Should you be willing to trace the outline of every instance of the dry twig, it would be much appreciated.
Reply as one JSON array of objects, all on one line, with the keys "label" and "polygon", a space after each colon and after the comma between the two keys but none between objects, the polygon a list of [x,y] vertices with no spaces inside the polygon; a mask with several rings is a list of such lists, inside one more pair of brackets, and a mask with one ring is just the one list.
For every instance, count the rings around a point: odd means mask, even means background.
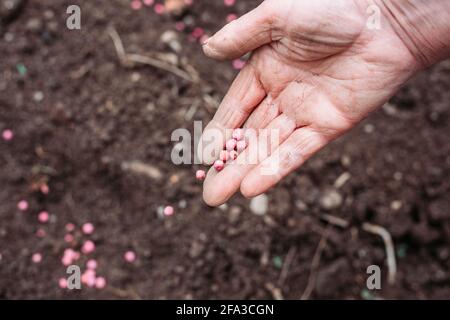
[{"label": "dry twig", "polygon": [[287,277],[289,270],[291,264],[295,257],[296,253],[296,249],[295,247],[291,247],[288,252],[285,258],[278,282],[279,286],[282,286]]},{"label": "dry twig", "polygon": [[149,65],[156,68],[169,72],[185,80],[192,82],[197,82],[198,80],[193,78],[186,72],[175,66],[154,58],[149,57],[137,54],[132,54],[126,53],[123,43],[118,33],[114,27],[109,27],[108,32],[114,44],[117,54],[122,65],[126,67],[130,67],[137,63],[142,64]]},{"label": "dry twig", "polygon": [[388,283],[392,285],[395,283],[396,273],[396,261],[393,241],[391,236],[389,232],[384,228],[380,226],[368,223],[364,223],[362,227],[365,231],[370,233],[375,234],[381,237],[385,245],[386,254],[388,270]]},{"label": "dry twig", "polygon": [[310,296],[313,291],[316,281],[318,267],[319,267],[322,254],[326,246],[328,236],[331,228],[328,225],[327,227],[322,235],[317,248],[313,257],[311,265],[310,272],[308,280],[307,285],[300,299],[303,300],[308,300]]}]

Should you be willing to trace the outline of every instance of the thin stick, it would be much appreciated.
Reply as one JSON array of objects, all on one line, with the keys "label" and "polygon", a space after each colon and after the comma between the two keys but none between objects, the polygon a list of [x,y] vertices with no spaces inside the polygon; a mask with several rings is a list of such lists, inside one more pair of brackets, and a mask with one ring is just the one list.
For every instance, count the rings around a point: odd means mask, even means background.
[{"label": "thin stick", "polygon": [[393,241],[391,236],[389,232],[384,228],[380,226],[368,223],[364,223],[362,227],[365,231],[370,233],[375,234],[381,237],[384,243],[386,252],[388,269],[388,283],[392,285],[395,283],[396,273],[396,261]]},{"label": "thin stick", "polygon": [[280,289],[276,287],[271,283],[266,283],[265,287],[266,287],[267,290],[271,292],[272,296],[275,300],[284,300],[284,298],[282,294]]},{"label": "thin stick", "polygon": [[148,65],[171,73],[185,80],[192,82],[196,82],[188,73],[172,65],[166,63],[160,60],[137,54],[130,54],[126,53],[123,43],[118,33],[114,27],[109,27],[108,32],[111,37],[121,64],[127,67],[131,67],[133,63],[138,63]]},{"label": "thin stick", "polygon": [[278,282],[279,286],[282,286],[287,277],[289,270],[290,266],[292,263],[296,254],[296,249],[294,246],[290,248],[286,256],[284,261],[283,266]]},{"label": "thin stick", "polygon": [[308,300],[314,289],[315,283],[316,283],[317,271],[320,264],[322,253],[325,248],[327,243],[327,239],[331,228],[328,225],[327,227],[322,235],[314,255],[311,263],[310,272],[308,280],[307,285],[300,299],[303,300]]}]

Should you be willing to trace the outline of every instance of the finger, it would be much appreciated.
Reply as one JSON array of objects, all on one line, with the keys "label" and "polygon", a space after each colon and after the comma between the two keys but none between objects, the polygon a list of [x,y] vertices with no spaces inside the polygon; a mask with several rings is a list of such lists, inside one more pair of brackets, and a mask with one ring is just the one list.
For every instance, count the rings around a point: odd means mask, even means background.
[{"label": "finger", "polygon": [[241,191],[243,195],[249,198],[256,196],[266,191],[276,184],[290,173],[298,168],[309,158],[323,147],[330,141],[330,137],[322,134],[309,127],[304,127],[295,130],[292,134],[273,154],[251,170],[242,181],[241,187]]},{"label": "finger", "polygon": [[248,118],[243,127],[245,129],[251,128],[255,129],[264,128],[269,125],[269,123],[277,117],[280,113],[278,105],[274,103],[273,98],[269,95],[264,99],[258,107],[254,109],[254,110]]},{"label": "finger", "polygon": [[253,110],[264,98],[266,94],[259,80],[254,68],[247,64],[240,72],[234,81],[211,122],[208,124],[203,133],[198,146],[197,154],[201,162],[211,165],[218,157],[219,153],[222,149],[227,138],[231,133],[231,129],[239,127],[243,124]]},{"label": "finger", "polygon": [[204,44],[203,49],[206,55],[212,58],[221,60],[226,59],[232,59],[237,58],[265,44],[272,42],[273,22],[276,16],[275,8],[270,3],[266,1],[258,7],[236,20],[228,24],[214,35]]},{"label": "finger", "polygon": [[235,193],[239,190],[242,181],[247,174],[261,161],[269,156],[295,129],[295,122],[283,114],[276,118],[263,130],[246,130],[247,139],[249,140],[248,144],[248,148],[241,153],[236,160],[230,163],[220,172],[210,171],[204,183],[204,191],[203,196],[206,203],[212,206],[216,206],[224,203]]}]

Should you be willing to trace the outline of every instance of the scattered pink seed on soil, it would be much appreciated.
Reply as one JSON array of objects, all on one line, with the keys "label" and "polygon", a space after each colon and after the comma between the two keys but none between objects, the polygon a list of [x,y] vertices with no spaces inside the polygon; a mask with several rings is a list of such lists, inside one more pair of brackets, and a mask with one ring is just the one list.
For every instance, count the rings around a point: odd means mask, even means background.
[{"label": "scattered pink seed on soil", "polygon": [[219,159],[220,160],[217,160],[215,161],[213,167],[214,165],[215,170],[220,172],[221,171],[222,171],[224,167],[224,163],[223,161]]},{"label": "scattered pink seed on soil", "polygon": [[238,141],[242,140],[244,136],[244,133],[242,129],[238,128],[236,129],[234,129],[232,134],[232,138]]},{"label": "scattered pink seed on soil", "polygon": [[18,202],[17,206],[19,210],[24,211],[28,209],[29,205],[27,201],[26,200],[22,200]]},{"label": "scattered pink seed on soil", "polygon": [[88,222],[88,223],[83,224],[82,229],[83,233],[89,235],[87,234],[92,234],[94,231],[94,225],[92,223]]},{"label": "scattered pink seed on soil", "polygon": [[242,152],[247,146],[246,142],[245,140],[241,140],[237,142],[237,146],[236,147],[238,152]]},{"label": "scattered pink seed on soil", "polygon": [[42,260],[42,255],[39,253],[34,253],[32,256],[32,262],[35,263],[40,263]]},{"label": "scattered pink seed on soil", "polygon": [[86,240],[83,245],[81,250],[84,254],[88,254],[93,252],[95,249],[95,245],[93,241],[89,240]]},{"label": "scattered pink seed on soil", "polygon": [[235,4],[235,0],[224,0],[225,7],[226,6],[233,6]]},{"label": "scattered pink seed on soil", "polygon": [[221,150],[219,157],[219,159],[223,161],[224,162],[226,162],[228,160],[229,154],[227,150]]},{"label": "scattered pink seed on soil", "polygon": [[103,289],[106,285],[106,279],[103,277],[99,277],[95,279],[95,287],[98,289]]},{"label": "scattered pink seed on soil", "polygon": [[231,151],[235,149],[236,147],[236,143],[238,142],[234,139],[231,139],[226,142],[226,149],[229,151]]},{"label": "scattered pink seed on soil", "polygon": [[228,23],[237,19],[238,18],[236,14],[229,14],[228,16],[227,14],[226,20]]},{"label": "scattered pink seed on soil", "polygon": [[49,188],[47,184],[42,184],[40,187],[40,189],[41,193],[46,194],[50,193],[49,192]]},{"label": "scattered pink seed on soil", "polygon": [[12,130],[8,129],[4,130],[2,134],[3,138],[6,141],[8,141],[12,140],[14,135]]},{"label": "scattered pink seed on soil", "polygon": [[93,259],[91,259],[87,261],[86,265],[88,269],[90,269],[95,270],[97,267],[97,261]]},{"label": "scattered pink seed on soil", "polygon": [[148,6],[152,6],[154,4],[154,0],[143,0],[144,5]]},{"label": "scattered pink seed on soil", "polygon": [[192,36],[197,39],[201,38],[204,34],[204,32],[203,28],[199,27],[195,27],[193,31],[192,32]]},{"label": "scattered pink seed on soil", "polygon": [[159,15],[163,14],[165,10],[165,8],[163,4],[157,3],[156,5],[155,3],[154,9],[155,13],[157,13]]},{"label": "scattered pink seed on soil", "polygon": [[180,21],[181,22],[177,22],[175,25],[175,28],[176,30],[181,32],[181,31],[185,30],[186,26],[185,23]]},{"label": "scattered pink seed on soil", "polygon": [[140,0],[132,0],[130,4],[132,9],[134,10],[138,10],[142,8],[142,4]]},{"label": "scattered pink seed on soil", "polygon": [[188,5],[192,5],[193,4],[193,0],[184,0],[185,4]]},{"label": "scattered pink seed on soil", "polygon": [[88,269],[82,274],[81,279],[81,281],[87,285],[89,287],[93,287],[95,286],[96,274],[95,270]]},{"label": "scattered pink seed on soil", "polygon": [[43,211],[39,213],[38,218],[39,222],[44,223],[48,222],[49,220],[49,213],[45,211]]},{"label": "scattered pink seed on soil", "polygon": [[174,214],[174,208],[171,206],[166,206],[164,209],[163,213],[165,214],[163,215],[170,216]]},{"label": "scattered pink seed on soil", "polygon": [[236,60],[233,60],[232,64],[233,68],[237,70],[241,70],[245,65],[245,61],[243,61],[239,59],[234,59]]},{"label": "scattered pink seed on soil", "polygon": [[65,227],[66,231],[71,232],[75,230],[75,225],[72,223],[67,223]]},{"label": "scattered pink seed on soil", "polygon": [[136,256],[135,252],[131,251],[127,251],[124,255],[125,262],[126,261],[131,263],[134,262],[136,260]]},{"label": "scattered pink seed on soil", "polygon": [[64,237],[65,242],[69,243],[73,241],[74,239],[73,235],[71,234],[66,234]]},{"label": "scattered pink seed on soil", "polygon": [[197,170],[196,173],[196,179],[200,181],[203,181],[205,179],[206,175],[205,171],[203,170]]},{"label": "scattered pink seed on soil", "polygon": [[231,150],[229,154],[230,158],[230,159],[235,160],[237,159],[238,155],[237,151],[233,150],[232,151]]},{"label": "scattered pink seed on soil", "polygon": [[67,287],[67,279],[63,278],[60,278],[58,282],[60,288],[62,289],[66,289]]},{"label": "scattered pink seed on soil", "polygon": [[42,229],[38,229],[36,232],[36,236],[40,238],[44,238],[46,235],[46,231]]}]

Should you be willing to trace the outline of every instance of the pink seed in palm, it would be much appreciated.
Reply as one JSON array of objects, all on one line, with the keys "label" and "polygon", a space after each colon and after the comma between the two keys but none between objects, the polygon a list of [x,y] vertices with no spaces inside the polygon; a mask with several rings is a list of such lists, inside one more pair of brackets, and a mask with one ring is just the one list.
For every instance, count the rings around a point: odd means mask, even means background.
[{"label": "pink seed in palm", "polygon": [[237,144],[237,150],[238,152],[242,152],[247,146],[246,141],[244,140],[240,140],[242,141],[238,141]]},{"label": "pink seed in palm", "polygon": [[219,155],[219,159],[223,161],[224,162],[226,162],[228,160],[229,154],[227,150],[221,150],[220,154]]},{"label": "pink seed in palm", "polygon": [[236,129],[234,129],[232,134],[232,138],[238,141],[242,140],[244,137],[244,131],[242,129],[238,128]]},{"label": "pink seed in palm", "polygon": [[213,167],[214,165],[215,170],[220,172],[221,171],[222,171],[224,167],[224,163],[223,161],[219,159],[220,160],[217,160],[215,161]]},{"label": "pink seed in palm", "polygon": [[231,139],[226,142],[226,149],[229,151],[231,151],[235,149],[236,147],[236,143],[238,142],[234,139]]},{"label": "pink seed in palm", "polygon": [[232,151],[231,150],[229,154],[230,158],[230,159],[235,160],[237,159],[238,155],[237,151],[233,150]]}]

